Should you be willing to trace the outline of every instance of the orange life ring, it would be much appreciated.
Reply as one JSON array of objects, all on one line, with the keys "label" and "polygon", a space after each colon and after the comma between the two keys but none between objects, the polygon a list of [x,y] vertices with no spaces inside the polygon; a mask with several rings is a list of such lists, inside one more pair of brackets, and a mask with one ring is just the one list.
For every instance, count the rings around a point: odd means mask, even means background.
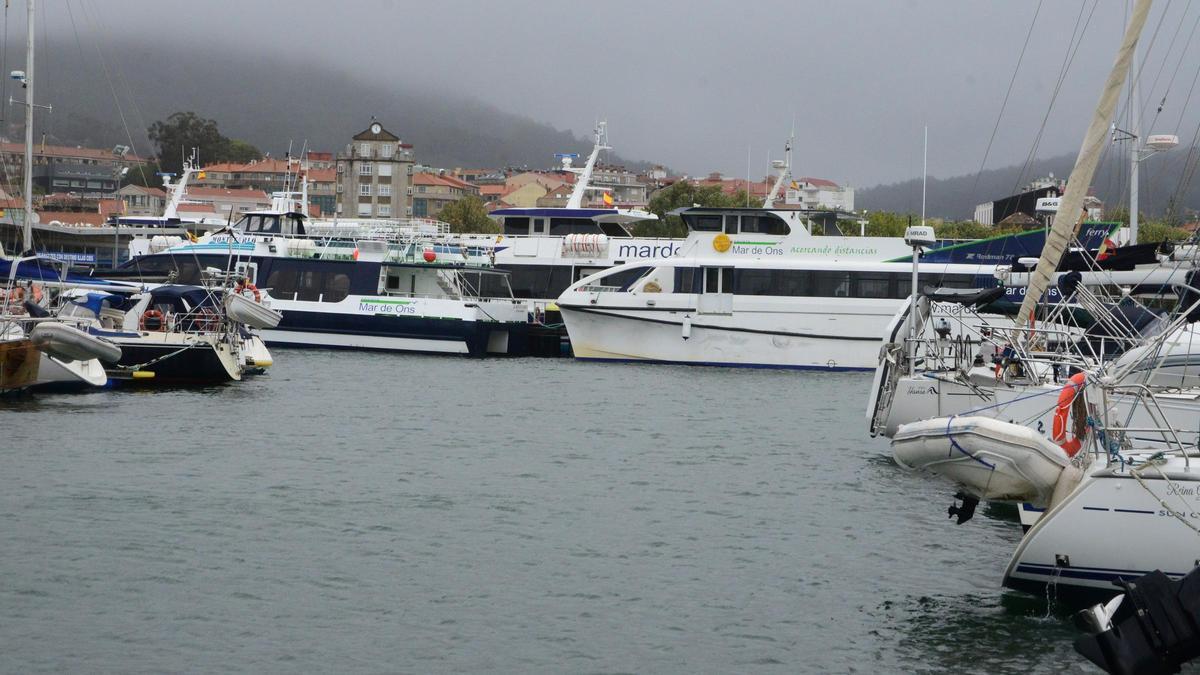
[{"label": "orange life ring", "polygon": [[1079,438],[1072,436],[1068,437],[1067,426],[1069,414],[1076,397],[1083,387],[1086,380],[1086,374],[1081,372],[1071,376],[1059,395],[1053,420],[1051,440],[1059,445],[1071,458],[1078,452],[1082,444]]},{"label": "orange life ring", "polygon": [[250,291],[253,293],[254,301],[261,304],[262,300],[261,292],[259,290],[254,284],[246,281],[241,281],[235,289],[235,292],[242,294],[246,291]]},{"label": "orange life ring", "polygon": [[[166,331],[166,323],[164,314],[160,310],[154,309],[147,309],[142,315],[140,322],[140,328],[145,331]],[[157,319],[157,327],[149,328],[147,326],[149,319]]]}]

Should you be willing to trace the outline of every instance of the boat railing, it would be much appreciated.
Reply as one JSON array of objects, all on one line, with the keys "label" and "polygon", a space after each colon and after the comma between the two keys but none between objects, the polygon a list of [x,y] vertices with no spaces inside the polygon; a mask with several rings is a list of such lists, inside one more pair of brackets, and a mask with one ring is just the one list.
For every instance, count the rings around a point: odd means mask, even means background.
[{"label": "boat railing", "polygon": [[[1151,426],[1131,426],[1127,424],[1113,423],[1107,418],[1110,414],[1107,410],[1099,422],[1106,438],[1114,433],[1121,438],[1128,438],[1129,434],[1158,434],[1166,448],[1163,453],[1179,454],[1183,456],[1186,467],[1190,467],[1190,453],[1178,434],[1196,434],[1196,429],[1184,429],[1175,427],[1161,406],[1154,388],[1142,383],[1105,383],[1100,386],[1105,394],[1117,394],[1124,393],[1136,399],[1135,405],[1144,408],[1151,421]],[[1109,462],[1120,458],[1112,456],[1119,445],[1119,439],[1112,439],[1113,443],[1104,449],[1109,456]],[[1126,420],[1133,420],[1134,412],[1132,408],[1127,412],[1121,412]]]}]

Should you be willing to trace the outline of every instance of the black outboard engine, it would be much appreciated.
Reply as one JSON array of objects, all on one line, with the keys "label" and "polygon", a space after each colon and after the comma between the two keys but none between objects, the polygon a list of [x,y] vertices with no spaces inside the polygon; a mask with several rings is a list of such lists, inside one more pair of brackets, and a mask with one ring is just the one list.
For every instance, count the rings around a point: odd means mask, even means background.
[{"label": "black outboard engine", "polygon": [[1096,605],[1075,615],[1078,626],[1091,634],[1077,638],[1073,644],[1079,653],[1109,673],[1159,675],[1179,672],[1181,664],[1200,656],[1200,566],[1178,581],[1174,581],[1158,570],[1132,581],[1120,580],[1116,583],[1126,591],[1105,605]]}]

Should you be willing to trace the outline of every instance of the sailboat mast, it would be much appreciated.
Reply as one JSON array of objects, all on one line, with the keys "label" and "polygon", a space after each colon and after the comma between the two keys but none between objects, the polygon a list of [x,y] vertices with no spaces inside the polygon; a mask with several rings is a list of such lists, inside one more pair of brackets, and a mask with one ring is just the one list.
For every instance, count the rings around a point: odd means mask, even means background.
[{"label": "sailboat mast", "polygon": [[1139,153],[1142,142],[1140,124],[1140,105],[1138,67],[1136,48],[1131,56],[1131,88],[1130,92],[1131,132],[1133,137],[1130,141],[1130,178],[1131,182],[1129,226],[1130,244],[1138,244],[1139,210]]},{"label": "sailboat mast", "polygon": [[1115,61],[1106,82],[1067,185],[1037,266],[1032,274],[1021,306],[1015,321],[1016,328],[1021,328],[1030,320],[1037,305],[1048,287],[1066,249],[1082,219],[1084,200],[1096,170],[1120,93],[1130,69],[1130,63],[1153,0],[1137,0]]},{"label": "sailboat mast", "polygon": [[32,181],[32,163],[34,131],[33,127],[34,77],[34,38],[35,0],[27,0],[28,15],[27,20],[27,44],[25,86],[26,93],[24,162],[23,169],[24,212],[23,229],[23,252],[28,253],[33,251],[32,232],[33,204]]}]

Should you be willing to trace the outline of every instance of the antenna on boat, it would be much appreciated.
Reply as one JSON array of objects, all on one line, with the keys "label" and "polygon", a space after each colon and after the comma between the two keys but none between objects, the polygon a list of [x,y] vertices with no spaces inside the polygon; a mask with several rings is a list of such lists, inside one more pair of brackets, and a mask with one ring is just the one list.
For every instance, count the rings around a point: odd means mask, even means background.
[{"label": "antenna on boat", "polygon": [[776,160],[770,164],[779,172],[775,183],[763,204],[763,208],[773,208],[774,204],[785,181],[790,178],[790,162],[792,146],[794,139],[794,121],[791,135],[785,145],[784,160]]},{"label": "antenna on boat", "polygon": [[594,146],[583,169],[572,168],[569,164],[569,157],[560,156],[563,160],[563,169],[578,176],[575,185],[565,207],[575,209],[582,208],[583,200],[587,190],[597,188],[590,188],[588,184],[591,178],[597,158],[601,150],[608,150],[612,149],[607,144],[607,130],[605,121],[596,122],[594,133]]}]

